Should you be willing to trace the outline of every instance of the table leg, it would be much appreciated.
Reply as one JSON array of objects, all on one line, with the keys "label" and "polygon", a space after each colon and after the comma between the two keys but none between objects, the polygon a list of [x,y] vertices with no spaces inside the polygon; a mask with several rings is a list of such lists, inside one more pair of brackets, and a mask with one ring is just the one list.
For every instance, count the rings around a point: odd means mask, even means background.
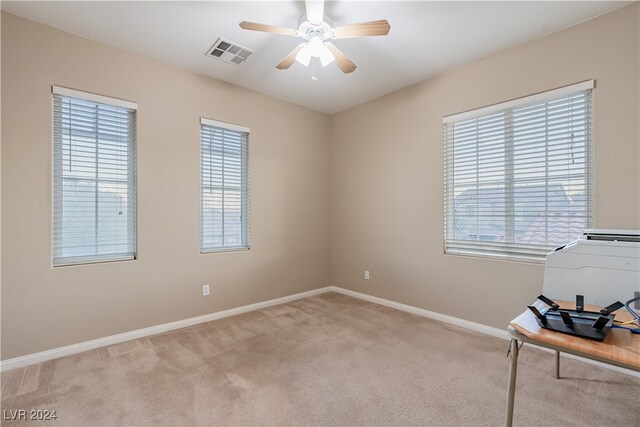
[{"label": "table leg", "polygon": [[507,411],[505,423],[506,427],[511,427],[513,420],[513,414],[515,393],[516,381],[517,368],[518,350],[518,341],[514,339],[511,339],[510,346],[511,359],[509,373],[508,391],[507,404]]},{"label": "table leg", "polygon": [[560,353],[557,349],[555,352],[555,378],[558,379],[560,378]]}]

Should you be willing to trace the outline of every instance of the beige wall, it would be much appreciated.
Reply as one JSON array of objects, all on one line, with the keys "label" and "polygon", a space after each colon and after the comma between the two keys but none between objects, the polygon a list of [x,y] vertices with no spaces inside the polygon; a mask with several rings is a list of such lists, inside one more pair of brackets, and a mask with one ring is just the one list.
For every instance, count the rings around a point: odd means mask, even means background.
[{"label": "beige wall", "polygon": [[[426,309],[501,328],[538,295],[542,288],[544,265],[443,255],[443,160],[442,117],[448,115],[595,78],[595,227],[640,229],[639,40],[640,36],[638,2],[630,6],[544,38],[456,69],[448,73],[333,116],[331,154],[332,284]],[[371,280],[363,281],[363,270],[371,270]]]},{"label": "beige wall", "polygon": [[[234,307],[332,284],[501,328],[542,290],[542,265],[443,255],[442,116],[589,79],[595,79],[595,145],[596,227],[640,228],[639,42],[638,3],[553,35],[485,59],[334,116],[325,115],[2,13],[2,194],[2,359],[8,358]],[[51,87],[52,83],[138,102],[138,257],[137,261],[58,268],[51,268]],[[251,126],[250,155],[252,250],[245,252],[199,255],[199,124],[199,116]],[[202,298],[199,291],[203,282],[212,284],[212,297]],[[363,269],[371,271],[371,281],[362,280]]]},{"label": "beige wall", "polygon": [[[2,355],[4,359],[226,309],[329,285],[329,158],[330,118],[323,114],[195,74],[3,13],[2,18],[2,255]],[[56,268],[51,268],[51,84],[55,84],[138,102],[137,140],[138,160],[138,261]],[[199,255],[199,120],[200,116],[250,126],[251,251]],[[212,284],[212,295],[206,299],[201,296],[201,284]]]}]

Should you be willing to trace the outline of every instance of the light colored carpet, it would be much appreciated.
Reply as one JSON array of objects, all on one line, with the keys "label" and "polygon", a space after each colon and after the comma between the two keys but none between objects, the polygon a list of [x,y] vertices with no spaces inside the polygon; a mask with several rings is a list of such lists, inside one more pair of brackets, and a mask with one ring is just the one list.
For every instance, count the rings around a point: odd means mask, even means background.
[{"label": "light colored carpet", "polygon": [[[412,425],[457,426],[502,425],[504,418],[508,371],[507,342],[338,294],[329,293],[283,305],[66,357],[2,374],[2,410],[54,409],[57,413],[56,425]],[[640,381],[635,377],[564,358],[560,380],[553,379],[553,355],[526,345],[521,351],[514,421],[515,425],[640,426]],[[3,425],[45,425],[49,423],[4,420]]]}]

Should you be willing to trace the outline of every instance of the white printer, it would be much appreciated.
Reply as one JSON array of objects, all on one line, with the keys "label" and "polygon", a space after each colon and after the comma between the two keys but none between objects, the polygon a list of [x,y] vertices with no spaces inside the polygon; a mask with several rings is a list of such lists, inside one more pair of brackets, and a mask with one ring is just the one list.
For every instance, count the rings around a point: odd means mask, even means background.
[{"label": "white printer", "polygon": [[602,307],[617,301],[625,302],[633,298],[640,290],[640,230],[622,230],[590,229],[584,231],[577,240],[548,254],[546,260],[543,289],[543,294],[553,300],[575,301],[577,294],[584,295],[584,302]]}]

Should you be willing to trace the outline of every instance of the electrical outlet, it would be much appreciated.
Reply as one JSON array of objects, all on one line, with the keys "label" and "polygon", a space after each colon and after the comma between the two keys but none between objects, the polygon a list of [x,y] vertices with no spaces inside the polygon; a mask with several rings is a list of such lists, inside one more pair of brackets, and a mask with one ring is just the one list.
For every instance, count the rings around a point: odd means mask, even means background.
[{"label": "electrical outlet", "polygon": [[364,278],[365,280],[369,280],[370,278],[370,276],[369,271],[364,271]]},{"label": "electrical outlet", "polygon": [[209,296],[210,294],[210,288],[209,284],[204,284],[202,287],[202,296]]}]

